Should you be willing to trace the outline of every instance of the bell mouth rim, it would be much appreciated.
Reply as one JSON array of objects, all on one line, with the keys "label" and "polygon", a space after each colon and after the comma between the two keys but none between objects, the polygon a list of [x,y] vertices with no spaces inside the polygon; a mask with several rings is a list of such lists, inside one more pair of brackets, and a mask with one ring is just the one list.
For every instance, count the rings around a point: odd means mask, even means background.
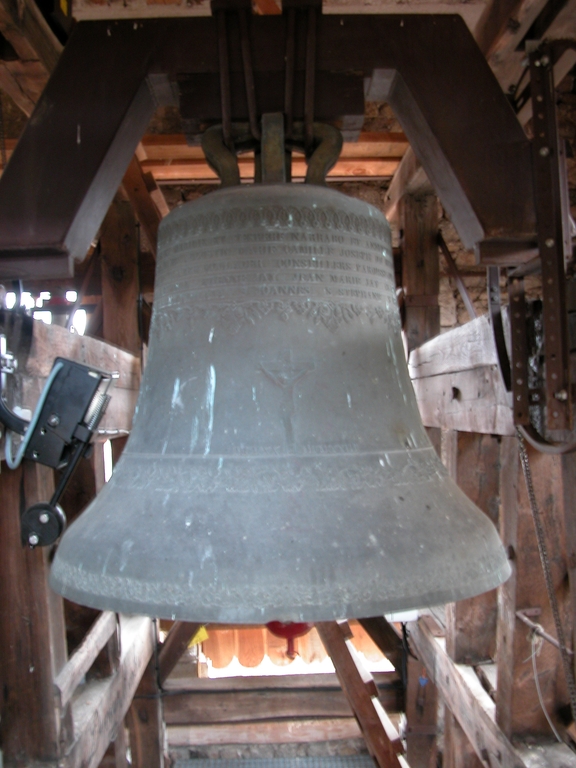
[{"label": "bell mouth rim", "polygon": [[352,602],[344,602],[335,608],[327,608],[321,599],[306,606],[298,605],[280,610],[276,607],[253,608],[249,611],[245,606],[230,605],[226,607],[216,606],[213,600],[211,607],[199,609],[197,603],[194,607],[176,606],[171,604],[145,605],[136,601],[84,592],[68,583],[64,584],[51,572],[49,586],[68,600],[100,610],[111,610],[124,615],[145,615],[158,619],[190,621],[206,624],[244,624],[258,626],[274,621],[286,623],[314,623],[324,621],[360,619],[414,610],[422,611],[479,595],[497,588],[509,578],[512,572],[509,562],[505,561],[502,567],[491,572],[481,582],[478,578],[467,584],[459,584],[457,589],[436,590],[410,598],[374,599],[358,604],[351,598]]}]

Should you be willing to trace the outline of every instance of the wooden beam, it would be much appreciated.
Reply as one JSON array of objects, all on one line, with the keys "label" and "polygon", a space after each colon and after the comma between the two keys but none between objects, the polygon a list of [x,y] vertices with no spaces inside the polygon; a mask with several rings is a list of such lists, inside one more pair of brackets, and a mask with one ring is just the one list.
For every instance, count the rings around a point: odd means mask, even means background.
[{"label": "wooden beam", "polygon": [[123,348],[134,354],[139,354],[141,345],[137,318],[139,289],[138,276],[138,245],[136,223],[130,203],[117,198],[111,207],[104,221],[100,235],[103,315],[103,335],[106,340]]},{"label": "wooden beam", "polygon": [[[299,690],[271,689],[249,691],[209,692],[188,692],[179,694],[172,690],[164,700],[164,712],[167,725],[242,723],[253,723],[275,719],[289,719],[293,720],[317,718],[324,719],[353,717],[353,713],[347,698],[340,688],[315,690],[303,688]],[[380,700],[387,711],[395,713],[400,712],[398,690],[383,689],[379,691]]]},{"label": "wooden beam", "polygon": [[[158,183],[178,182],[187,183],[213,182],[218,180],[217,175],[204,159],[174,159],[176,160],[156,161],[146,160],[141,164],[143,172],[150,173]],[[327,178],[334,180],[344,178],[348,180],[372,178],[388,178],[393,175],[400,161],[400,157],[392,158],[385,158],[357,157],[359,158],[340,159],[329,172]],[[248,180],[254,178],[254,158],[241,156],[238,160],[241,179]],[[292,169],[292,179],[304,179],[307,168],[306,161],[302,158],[297,157],[293,160]]]},{"label": "wooden beam", "polygon": [[60,768],[97,768],[108,746],[116,737],[154,647],[154,639],[152,621],[145,617],[121,617],[121,656],[119,668],[113,676],[107,679],[90,683],[81,692],[74,701],[72,709],[75,726],[75,740],[60,763]]},{"label": "wooden beam", "polygon": [[[9,404],[33,409],[52,368],[55,357],[60,356],[110,372],[116,371],[119,375],[110,392],[112,397],[105,414],[99,426],[101,430],[130,430],[140,384],[140,361],[131,354],[98,339],[72,334],[62,327],[54,325],[47,325],[40,321],[34,321],[32,344],[30,353],[24,367],[15,374],[21,388],[22,402]],[[12,341],[8,333],[7,345],[10,350]]]},{"label": "wooden beam", "polygon": [[390,623],[383,617],[372,617],[358,620],[361,625],[371,637],[374,642],[394,667],[397,672],[401,674],[404,653],[403,648],[402,641],[398,633]]},{"label": "wooden beam", "polygon": [[72,734],[72,724],[68,707],[59,709],[55,706],[53,680],[66,662],[66,643],[62,602],[48,587],[48,550],[41,547],[33,550],[22,546],[20,538],[20,514],[32,504],[50,499],[54,489],[53,471],[34,462],[25,462],[16,470],[3,469],[0,478],[0,582],[3,586],[0,592],[0,678],[2,682],[0,693],[0,734],[4,764],[29,764],[42,761],[58,761]]},{"label": "wooden beam", "polygon": [[144,671],[130,707],[127,714],[127,721],[130,737],[130,744],[132,759],[132,768],[163,768],[165,761],[164,746],[164,730],[163,705],[158,684],[157,669],[157,659],[154,654]]},{"label": "wooden beam", "polygon": [[297,720],[264,721],[251,724],[239,723],[212,725],[189,725],[171,726],[167,728],[168,742],[170,747],[187,747],[229,744],[250,744],[309,743],[348,739],[362,738],[362,733],[355,718],[348,718]]},{"label": "wooden beam", "polygon": [[[497,720],[512,739],[529,733],[552,737],[551,730],[542,711],[534,680],[534,674],[531,662],[532,648],[529,633],[515,616],[516,611],[533,609],[538,613],[533,619],[549,633],[555,636],[554,621],[543,574],[528,495],[514,446],[507,446],[506,466],[501,470],[509,473],[502,478],[502,506],[504,542],[513,566],[513,577],[499,588],[500,626],[498,640]],[[560,609],[568,635],[572,631],[573,617],[566,611],[569,601],[564,527],[562,457],[540,453],[527,446],[535,495],[543,523],[552,581]],[[557,728],[561,728],[559,709],[567,704],[567,696],[564,692],[564,677],[559,651],[545,641],[535,661],[544,705]]]},{"label": "wooden beam", "polygon": [[349,639],[351,632],[345,623],[329,622],[317,622],[316,627],[323,643],[336,669],[336,673],[361,729],[370,753],[381,768],[393,768],[407,765],[401,756],[404,751],[400,737],[379,701],[372,677],[363,670],[356,653]]},{"label": "wooden beam", "polygon": [[[188,692],[209,696],[216,693],[268,691],[297,691],[304,692],[312,690],[342,690],[336,674],[332,673],[314,673],[312,674],[249,676],[211,678],[171,677],[165,681],[164,689],[171,694]],[[401,684],[397,672],[374,672],[373,678],[377,688],[385,691],[393,689],[398,689]]]},{"label": "wooden beam", "polygon": [[55,692],[60,701],[60,706],[65,706],[70,700],[76,689],[94,662],[97,656],[113,634],[117,631],[117,615],[110,611],[102,613],[88,633],[81,644],[75,651],[54,681]]},{"label": "wooden beam", "polygon": [[421,662],[408,655],[407,668],[406,713],[406,758],[411,768],[434,768],[437,764],[438,696],[437,688],[429,678]]},{"label": "wooden beam", "polygon": [[439,285],[439,254],[437,242],[438,224],[438,201],[434,195],[418,198],[408,195],[403,198],[401,205],[401,219],[403,230],[402,255],[402,282],[405,306],[405,319],[404,328],[409,352],[430,339],[436,337],[440,330],[440,311],[438,303]]},{"label": "wooden beam", "polygon": [[495,705],[481,685],[473,669],[464,665],[455,664],[446,653],[444,640],[438,636],[438,632],[431,617],[421,617],[418,621],[409,623],[410,638],[415,650],[426,669],[430,678],[436,685],[446,705],[455,716],[478,756],[485,764],[502,766],[500,768],[527,768],[525,764],[509,741],[496,724],[494,718]]},{"label": "wooden beam", "polygon": [[[448,441],[452,448],[452,460],[447,465],[451,477],[470,499],[498,526],[500,495],[500,440],[492,435],[451,431],[443,433],[443,442]],[[447,652],[456,663],[475,664],[492,659],[495,655],[497,614],[496,589],[478,596],[450,604],[447,608],[447,627],[446,640]],[[443,459],[445,453],[443,444]]]},{"label": "wooden beam", "polygon": [[493,52],[498,43],[507,32],[517,29],[520,23],[518,17],[526,6],[534,5],[534,1],[528,3],[527,0],[492,0],[487,3],[475,29],[474,35],[481,51],[488,58]]},{"label": "wooden beam", "polygon": [[406,195],[424,196],[433,194],[434,190],[413,150],[409,147],[406,151],[396,171],[387,191],[383,210],[384,214],[389,221],[397,224],[399,215],[399,202]]},{"label": "wooden beam", "polygon": [[152,174],[144,172],[136,154],[130,162],[123,179],[123,187],[126,192],[155,257],[159,225],[163,217],[169,210],[163,195],[157,186]]},{"label": "wooden beam", "polygon": [[181,621],[177,621],[171,628],[159,651],[158,664],[158,682],[160,686],[163,686],[166,680],[188,647],[190,642],[203,624]]},{"label": "wooden beam", "polygon": [[[185,134],[148,134],[143,137],[136,154],[141,163],[148,161],[163,161],[176,162],[186,160],[204,160],[205,156],[200,146],[187,144]],[[348,159],[362,157],[387,159],[386,158],[398,159],[408,150],[408,140],[403,132],[361,132],[357,142],[344,142],[340,155],[340,159]]]},{"label": "wooden beam", "polygon": [[487,316],[482,316],[436,337],[412,352],[409,359],[409,370],[423,421],[425,426],[488,434],[515,435],[510,397],[503,384],[497,361],[490,323]]}]

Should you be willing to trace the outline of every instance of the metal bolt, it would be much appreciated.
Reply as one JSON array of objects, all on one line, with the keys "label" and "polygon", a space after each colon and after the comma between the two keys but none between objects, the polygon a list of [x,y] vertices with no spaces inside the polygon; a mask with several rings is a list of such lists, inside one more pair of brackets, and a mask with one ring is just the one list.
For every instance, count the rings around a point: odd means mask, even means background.
[{"label": "metal bolt", "polygon": [[550,152],[550,148],[546,146],[544,146],[540,148],[539,152],[540,156],[545,157],[549,156]]},{"label": "metal bolt", "polygon": [[555,399],[559,400],[564,402],[568,400],[568,392],[564,389],[562,389],[554,394]]},{"label": "metal bolt", "polygon": [[38,545],[40,540],[37,534],[33,533],[29,535],[28,539],[30,546],[34,547]]},{"label": "metal bolt", "polygon": [[39,454],[38,451],[34,451],[33,450],[32,455],[34,459],[38,459],[39,458]]},{"label": "metal bolt", "polygon": [[48,419],[48,422],[49,426],[53,427],[57,427],[60,423],[60,418],[57,414],[53,413]]},{"label": "metal bolt", "polygon": [[547,55],[543,55],[541,59],[541,64],[542,66],[546,66],[550,63],[550,59]]},{"label": "metal bolt", "polygon": [[540,67],[541,65],[541,64],[540,60],[535,60],[534,62],[534,66],[536,67]]},{"label": "metal bolt", "polygon": [[41,514],[40,513],[39,519],[40,523],[45,524],[47,524],[48,523],[50,519],[48,514],[45,512]]},{"label": "metal bolt", "polygon": [[555,240],[552,238],[547,238],[545,241],[545,243],[546,247],[550,248],[554,247],[555,243]]}]

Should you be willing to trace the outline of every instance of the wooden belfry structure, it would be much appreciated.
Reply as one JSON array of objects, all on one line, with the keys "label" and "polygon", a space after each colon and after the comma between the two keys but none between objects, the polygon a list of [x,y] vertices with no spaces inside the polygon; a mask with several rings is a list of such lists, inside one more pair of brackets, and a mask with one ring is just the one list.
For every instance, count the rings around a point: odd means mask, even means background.
[{"label": "wooden belfry structure", "polygon": [[[23,546],[20,518],[33,504],[53,498],[55,472],[32,459],[0,474],[0,749],[6,766],[41,764],[69,768],[105,765],[162,766],[166,759],[206,745],[327,742],[360,736],[377,765],[423,767],[442,763],[452,767],[575,764],[574,687],[574,472],[570,327],[575,302],[570,211],[563,142],[559,140],[555,90],[575,64],[574,3],[485,3],[474,19],[456,2],[453,13],[388,13],[386,4],[368,16],[354,7],[268,1],[162,6],[153,2],[102,5],[90,0],[52,10],[0,0],[0,88],[29,118],[20,137],[0,135],[3,169],[0,181],[0,278],[8,290],[14,280],[31,292],[77,289],[76,305],[90,309],[87,336],[35,321],[28,333],[19,313],[2,312],[2,386],[8,407],[34,407],[57,356],[118,375],[89,459],[81,460],[60,502],[72,520],[105,485],[103,441],[110,438],[114,463],[123,451],[138,396],[154,288],[154,263],[159,222],[192,183],[214,183],[215,171],[232,185],[281,169],[294,180],[310,178],[316,123],[339,129],[345,142],[335,164],[323,159],[328,184],[378,178],[378,204],[393,225],[395,265],[410,372],[422,420],[450,476],[499,529],[512,576],[496,590],[452,604],[400,626],[380,616],[353,616],[395,669],[371,675],[363,670],[354,642],[355,624],[318,620],[315,629],[335,667],[335,676],[226,680],[184,677],[179,661],[201,626],[184,620],[159,626],[150,618],[102,613],[61,600],[47,585],[54,549]],[[440,335],[442,263],[467,307],[470,320]],[[234,655],[247,659],[265,645],[264,627],[211,626],[212,642],[234,637]],[[262,160],[257,139],[263,115],[281,115],[287,151]],[[372,104],[391,106],[403,130],[366,131]],[[484,279],[489,320],[466,290],[467,279]],[[146,133],[160,114],[177,115],[178,132]],[[474,255],[475,268],[459,270],[465,248]],[[437,738],[440,709],[444,713],[441,749]],[[501,307],[500,291],[505,287],[510,310]]]}]

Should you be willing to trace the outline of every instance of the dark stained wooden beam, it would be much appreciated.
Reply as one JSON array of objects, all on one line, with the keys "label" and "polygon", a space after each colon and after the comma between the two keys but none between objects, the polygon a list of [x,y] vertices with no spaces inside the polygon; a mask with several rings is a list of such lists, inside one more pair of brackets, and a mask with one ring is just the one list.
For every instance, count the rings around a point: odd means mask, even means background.
[{"label": "dark stained wooden beam", "polygon": [[57,761],[72,736],[72,724],[69,706],[55,707],[53,680],[66,663],[66,643],[62,602],[48,587],[48,551],[41,548],[33,550],[22,546],[20,538],[20,513],[34,503],[48,501],[54,489],[53,471],[34,462],[25,462],[16,470],[4,470],[0,477],[0,500],[2,511],[0,518],[0,660],[0,736],[5,764]]},{"label": "dark stained wooden beam", "polygon": [[105,340],[122,348],[136,355],[140,354],[140,341],[138,323],[138,299],[139,291],[138,268],[138,244],[136,224],[133,210],[129,202],[117,198],[110,208],[102,228],[100,241],[101,245],[100,255],[101,261],[103,315],[103,335]]},{"label": "dark stained wooden beam", "polygon": [[177,621],[170,629],[159,651],[158,664],[158,684],[162,686],[188,647],[189,644],[202,625],[197,623]]},{"label": "dark stained wooden beam", "polygon": [[333,662],[343,690],[357,719],[370,753],[380,768],[399,768],[406,765],[401,756],[404,751],[400,737],[378,699],[378,694],[371,675],[364,673],[349,641],[351,633],[346,623],[328,622],[317,622],[315,626],[326,649]]},{"label": "dark stained wooden beam", "polygon": [[[77,24],[43,97],[60,115],[56,122],[41,110],[42,119],[28,124],[0,184],[0,272],[15,268],[16,261],[26,271],[26,252],[57,260],[52,269],[67,270],[66,256],[83,258],[155,106],[143,81],[149,73],[212,75],[218,71],[216,26],[213,18],[192,18]],[[319,18],[317,62],[319,73],[354,73],[371,79],[370,96],[388,99],[465,244],[514,242],[522,254],[534,237],[535,223],[529,143],[467,28],[458,16],[325,16]],[[255,76],[284,71],[285,18],[281,16],[254,16],[251,20]],[[231,73],[242,72],[241,56],[231,56]],[[336,117],[341,94],[335,92],[332,97]],[[60,191],[57,195],[46,195],[51,184]],[[66,99],[67,109],[58,111],[59,100]],[[34,180],[29,186],[19,183],[23,177]],[[433,58],[434,68],[421,64]],[[454,67],[454,60],[466,63],[464,67]]]}]

